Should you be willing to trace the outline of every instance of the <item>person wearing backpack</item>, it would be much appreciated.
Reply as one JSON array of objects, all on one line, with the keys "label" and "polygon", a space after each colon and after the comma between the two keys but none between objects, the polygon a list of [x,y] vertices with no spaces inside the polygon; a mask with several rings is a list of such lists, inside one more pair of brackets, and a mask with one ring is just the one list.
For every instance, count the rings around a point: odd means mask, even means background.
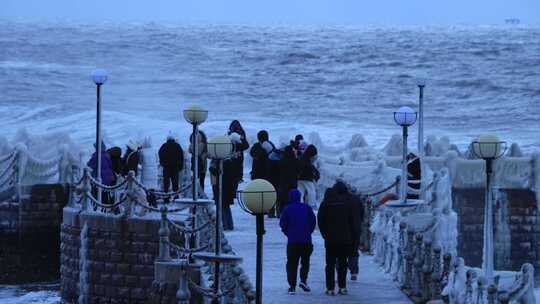
[{"label": "person wearing backpack", "polygon": [[318,170],[314,164],[317,158],[317,148],[313,145],[309,145],[305,150],[301,156],[299,160],[299,165],[298,188],[302,194],[303,200],[305,203],[310,205],[313,209],[317,210],[316,191],[316,182],[320,179],[320,174]]},{"label": "person wearing backpack", "polygon": [[252,163],[251,179],[264,179],[270,182],[269,172],[267,172],[267,164],[269,155],[275,148],[274,144],[269,140],[269,136],[267,130],[262,130],[257,133],[258,142],[254,144],[250,150],[250,154],[253,160]]}]

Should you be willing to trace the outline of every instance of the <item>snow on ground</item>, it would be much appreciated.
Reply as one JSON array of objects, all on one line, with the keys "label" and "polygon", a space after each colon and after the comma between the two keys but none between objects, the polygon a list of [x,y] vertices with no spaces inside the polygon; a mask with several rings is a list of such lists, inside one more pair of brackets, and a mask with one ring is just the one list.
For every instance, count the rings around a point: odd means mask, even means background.
[{"label": "snow on ground", "polygon": [[[309,294],[305,293],[297,288],[297,295],[287,295],[288,286],[285,269],[286,257],[286,239],[279,227],[278,219],[266,219],[265,221],[266,233],[264,237],[263,258],[264,262],[263,283],[263,302],[268,304],[277,303],[308,303],[313,304],[322,303],[326,304],[337,303],[353,303],[357,304],[366,303],[402,304],[411,302],[396,286],[392,280],[373,262],[371,256],[361,256],[359,280],[355,282],[348,280],[347,285],[350,294],[346,296],[337,295],[333,297],[325,295],[325,282],[324,269],[325,265],[324,244],[318,229],[313,235],[314,251],[312,256],[310,273],[308,283],[313,291]],[[226,232],[226,236],[236,253],[244,258],[242,266],[248,275],[253,285],[255,285],[256,249],[255,218],[243,211],[235,204],[232,209],[235,225],[235,230],[231,232]]]}]

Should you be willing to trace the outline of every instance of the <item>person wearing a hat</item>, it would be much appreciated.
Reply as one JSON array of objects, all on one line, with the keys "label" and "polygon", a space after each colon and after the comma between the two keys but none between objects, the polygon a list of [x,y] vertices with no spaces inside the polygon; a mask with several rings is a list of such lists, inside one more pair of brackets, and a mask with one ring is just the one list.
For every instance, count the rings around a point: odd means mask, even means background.
[{"label": "person wearing a hat", "polygon": [[158,153],[159,157],[160,164],[163,169],[163,190],[168,193],[169,189],[169,184],[173,183],[172,184],[172,188],[174,192],[179,191],[179,173],[183,170],[184,162],[184,154],[182,148],[179,143],[177,143],[172,135],[169,135],[166,142],[161,146]]}]

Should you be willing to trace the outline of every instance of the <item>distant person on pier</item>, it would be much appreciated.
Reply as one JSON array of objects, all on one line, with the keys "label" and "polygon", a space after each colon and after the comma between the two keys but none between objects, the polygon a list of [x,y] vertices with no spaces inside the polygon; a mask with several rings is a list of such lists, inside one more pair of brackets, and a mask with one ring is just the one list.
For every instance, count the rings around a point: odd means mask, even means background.
[{"label": "distant person on pier", "polygon": [[[198,140],[199,144],[198,149],[197,163],[198,167],[198,178],[200,185],[201,192],[204,192],[204,183],[206,175],[207,165],[207,157],[208,153],[207,146],[207,139],[206,135],[203,131],[199,130]],[[189,151],[192,155],[194,153],[193,138],[193,133],[190,136],[190,142]],[[193,157],[192,159],[191,167],[192,169],[195,167],[193,163]]]},{"label": "distant person on pier", "polygon": [[[421,162],[419,157],[413,153],[409,153],[407,158],[408,162],[407,168],[408,170],[408,181],[409,179],[408,187],[412,189],[416,192],[419,192],[421,189]],[[407,198],[410,199],[419,199],[419,195],[416,193],[408,193]]]},{"label": "distant person on pier", "polygon": [[313,245],[311,236],[316,226],[316,218],[312,208],[308,205],[301,202],[301,193],[296,189],[292,189],[289,193],[289,203],[282,213],[280,219],[280,225],[282,232],[286,235],[288,240],[287,249],[287,263],[286,268],[289,287],[288,293],[293,295],[296,291],[298,267],[299,261],[301,265],[300,272],[300,282],[299,287],[306,292],[310,292],[311,290],[307,283],[307,281],[310,265],[310,258],[313,251]]},{"label": "distant person on pier", "polygon": [[141,149],[140,144],[133,140],[130,140],[127,145],[127,149],[124,155],[123,162],[123,176],[127,176],[130,171],[134,171],[136,177],[138,174],[138,167],[140,162],[139,155],[139,150]]},{"label": "distant person on pier", "polygon": [[305,203],[310,205],[313,209],[317,209],[316,190],[316,183],[320,178],[320,174],[318,170],[315,165],[317,158],[317,148],[313,145],[309,145],[305,150],[299,160],[299,165],[298,188],[302,194],[303,200]]},{"label": "distant person on pier", "polygon": [[292,141],[292,144],[295,150],[298,159],[299,158],[300,158],[306,149],[308,145],[306,143],[302,134],[298,134],[297,136],[296,134],[294,141]]},{"label": "distant person on pier", "polygon": [[359,219],[353,197],[345,183],[341,181],[337,181],[334,186],[326,191],[317,216],[318,217],[319,229],[325,242],[326,256],[326,294],[331,296],[335,295],[335,273],[337,268],[338,293],[344,295],[348,293],[346,288],[347,260],[351,253],[354,246],[359,239]]},{"label": "distant person on pier", "polygon": [[[280,161],[283,154],[283,150],[279,149],[275,149],[269,153],[268,158],[266,164],[266,172],[268,180],[274,187],[278,192],[280,185]],[[269,212],[268,216],[271,218],[277,217],[280,209],[280,204],[279,199],[276,204],[272,208]]]},{"label": "distant person on pier", "polygon": [[355,212],[358,218],[357,225],[358,232],[357,239],[353,240],[352,250],[348,258],[348,266],[351,276],[351,281],[356,281],[358,277],[359,271],[359,255],[361,240],[362,235],[361,235],[360,231],[362,231],[362,226],[364,222],[364,203],[361,198],[361,197],[353,193],[349,190],[351,194],[351,199],[355,208]]},{"label": "distant person on pier", "polygon": [[229,126],[228,135],[233,145],[233,154],[230,159],[225,160],[223,164],[223,225],[224,230],[228,230],[229,231],[234,229],[233,219],[230,207],[234,202],[239,184],[243,179],[243,173],[244,151],[248,149],[249,145],[247,141],[245,132],[238,120],[233,120]]},{"label": "distant person on pier", "polygon": [[179,173],[183,170],[184,162],[184,155],[182,147],[178,144],[173,136],[169,134],[166,141],[160,148],[158,153],[159,157],[159,162],[163,169],[163,190],[168,193],[169,189],[169,185],[172,184],[172,190],[176,193],[179,189]]},{"label": "distant person on pier", "polygon": [[270,180],[269,175],[267,171],[268,163],[268,158],[271,152],[275,150],[275,146],[269,139],[269,133],[265,130],[260,130],[257,135],[258,142],[253,145],[250,150],[250,154],[253,160],[252,162],[251,179],[261,179]]},{"label": "distant person on pier", "polygon": [[[112,167],[112,163],[108,153],[106,151],[106,147],[104,143],[101,143],[101,183],[108,186],[113,185],[114,179]],[[87,165],[92,171],[92,176],[97,179],[97,157],[95,151],[91,157],[89,161],[88,160]],[[95,143],[94,146],[95,148]]]},{"label": "distant person on pier", "polygon": [[282,156],[279,162],[279,171],[280,177],[279,186],[277,190],[278,194],[279,214],[283,211],[286,206],[288,202],[288,194],[290,190],[298,188],[298,183],[299,163],[292,145],[287,145],[284,149]]},{"label": "distant person on pier", "polygon": [[112,170],[114,174],[114,185],[116,182],[116,176],[118,176],[122,175],[122,167],[123,169],[122,162],[122,149],[119,147],[113,147],[107,150],[107,152],[111,160],[112,166]]}]

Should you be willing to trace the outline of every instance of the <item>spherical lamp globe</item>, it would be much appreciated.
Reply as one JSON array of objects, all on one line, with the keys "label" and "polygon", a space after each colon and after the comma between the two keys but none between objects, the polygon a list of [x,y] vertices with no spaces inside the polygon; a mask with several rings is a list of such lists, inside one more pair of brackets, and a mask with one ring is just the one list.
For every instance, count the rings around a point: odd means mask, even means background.
[{"label": "spherical lamp globe", "polygon": [[213,159],[224,159],[231,155],[233,149],[233,145],[229,137],[225,135],[220,135],[212,138],[208,141],[207,146],[208,154],[208,158]]},{"label": "spherical lamp globe", "polygon": [[208,116],[208,111],[199,106],[195,105],[191,105],[183,111],[183,115],[186,121],[192,124],[201,124],[206,121],[206,120]]},{"label": "spherical lamp globe", "polygon": [[394,119],[397,124],[401,126],[409,126],[413,125],[416,121],[417,117],[417,112],[415,112],[412,108],[405,106],[400,108],[397,112],[394,112]]},{"label": "spherical lamp globe", "polygon": [[92,79],[92,80],[96,85],[100,85],[104,84],[107,80],[108,76],[107,77],[107,72],[103,69],[98,68],[93,71],[91,75]]},{"label": "spherical lamp globe", "polygon": [[501,147],[502,143],[497,136],[487,134],[479,136],[477,140],[473,142],[473,151],[476,156],[485,159],[492,159],[500,157],[501,151]]},{"label": "spherical lamp globe", "polygon": [[421,87],[425,87],[427,82],[427,79],[423,77],[418,77],[416,80],[416,82],[417,86]]},{"label": "spherical lamp globe", "polygon": [[246,207],[251,213],[256,214],[265,214],[275,205],[277,197],[276,191],[272,184],[266,180],[260,179],[256,179],[249,183],[242,193],[242,200]]}]

